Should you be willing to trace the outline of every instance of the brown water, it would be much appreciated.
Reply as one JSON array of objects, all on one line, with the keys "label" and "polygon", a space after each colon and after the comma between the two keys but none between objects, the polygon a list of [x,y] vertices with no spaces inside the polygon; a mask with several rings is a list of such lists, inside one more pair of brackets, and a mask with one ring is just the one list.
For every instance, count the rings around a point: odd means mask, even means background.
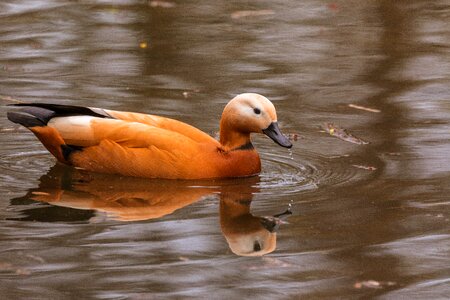
[{"label": "brown water", "polygon": [[[6,0],[0,3],[0,89],[2,109],[0,120],[0,299],[61,299],[65,298],[120,299],[180,298],[231,299],[241,297],[257,299],[333,298],[444,299],[450,295],[450,23],[450,3],[445,1],[178,1],[161,6],[163,2],[125,1]],[[171,181],[134,179],[87,173],[58,165],[30,133],[6,120],[7,96],[22,100],[83,105],[152,113],[178,118],[214,135],[223,106],[236,94],[249,91],[264,94],[275,103],[283,131],[298,135],[291,153],[263,137],[253,139],[262,157],[263,171],[257,178],[213,181]],[[321,130],[324,123],[333,123],[371,144],[361,145],[345,142]],[[282,222],[264,217],[283,213],[290,205],[293,214]],[[379,113],[348,107],[348,103],[379,110]],[[265,256],[244,256],[256,251]]]}]

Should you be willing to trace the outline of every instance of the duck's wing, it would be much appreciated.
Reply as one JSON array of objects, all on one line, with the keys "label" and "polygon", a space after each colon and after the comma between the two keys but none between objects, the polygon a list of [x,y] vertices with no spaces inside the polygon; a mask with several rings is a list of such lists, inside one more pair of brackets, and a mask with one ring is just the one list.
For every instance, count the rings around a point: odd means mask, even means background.
[{"label": "duck's wing", "polygon": [[183,135],[188,137],[197,142],[215,142],[214,138],[202,131],[188,124],[169,118],[154,115],[139,113],[128,112],[109,110],[104,109],[103,112],[116,119],[122,120],[130,122],[136,122],[160,128],[179,133]]},{"label": "duck's wing", "polygon": [[124,147],[133,148],[147,148],[151,146],[166,150],[175,149],[184,146],[196,145],[198,142],[185,135],[178,132],[137,122],[106,118],[102,118],[90,116],[70,116],[66,117],[57,117],[50,120],[46,125],[57,130],[66,144],[83,147],[99,145],[102,141],[107,140],[114,142]]}]

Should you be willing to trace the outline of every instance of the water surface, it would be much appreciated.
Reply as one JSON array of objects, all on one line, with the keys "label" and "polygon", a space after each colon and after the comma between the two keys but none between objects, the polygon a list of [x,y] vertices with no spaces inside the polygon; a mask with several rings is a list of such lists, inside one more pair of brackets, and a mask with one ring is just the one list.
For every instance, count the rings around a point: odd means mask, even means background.
[{"label": "water surface", "polygon": [[[319,298],[444,299],[450,294],[449,188],[450,182],[450,56],[449,5],[447,1],[235,1],[51,1],[10,1],[0,3],[0,89],[2,109],[0,120],[0,297],[5,299],[56,298],[77,297],[98,299],[199,298],[247,298],[270,299]],[[228,100],[242,92],[258,92],[274,101],[282,129],[296,139],[291,153],[263,137],[255,136],[254,143],[262,157],[263,170],[260,176],[243,179],[204,181],[145,180],[88,173],[58,165],[30,133],[7,121],[5,112],[14,100],[84,105],[164,115],[188,122],[215,136],[221,112]],[[324,123],[332,123],[371,143],[360,145],[347,142],[323,132]],[[273,217],[290,207],[293,214],[281,223]],[[351,103],[373,111],[349,107]]]}]

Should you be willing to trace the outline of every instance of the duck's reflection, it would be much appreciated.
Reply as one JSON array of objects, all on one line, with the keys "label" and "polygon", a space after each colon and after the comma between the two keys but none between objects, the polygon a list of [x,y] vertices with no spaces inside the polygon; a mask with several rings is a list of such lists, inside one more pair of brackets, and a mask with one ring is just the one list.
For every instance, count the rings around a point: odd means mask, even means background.
[{"label": "duck's reflection", "polygon": [[[26,216],[21,220],[62,221],[81,221],[92,218],[95,212],[103,212],[110,218],[122,221],[136,221],[160,218],[207,197],[213,197],[220,194],[220,223],[222,231],[233,253],[244,256],[260,256],[274,251],[276,246],[276,230],[280,223],[280,214],[273,217],[265,217],[253,216],[250,212],[250,205],[254,194],[260,190],[256,187],[260,177],[252,177],[233,180],[207,181],[188,181],[154,180],[114,176],[110,175],[90,173],[57,164],[49,172],[41,177],[39,187],[30,189],[24,197],[12,199],[12,205],[19,205],[24,204],[31,200],[48,203],[55,206],[22,211]],[[70,208],[55,218],[55,211],[49,211],[63,208]],[[291,214],[288,210],[283,215]]]},{"label": "duck's reflection", "polygon": [[[276,231],[281,223],[281,219],[277,217],[263,217],[255,216],[250,213],[250,208],[251,198],[239,197],[233,197],[233,193],[226,193],[221,193],[220,208],[220,218],[221,228],[224,235],[232,252],[241,256],[260,256],[274,251],[276,247]],[[290,209],[285,214],[290,214]]]}]

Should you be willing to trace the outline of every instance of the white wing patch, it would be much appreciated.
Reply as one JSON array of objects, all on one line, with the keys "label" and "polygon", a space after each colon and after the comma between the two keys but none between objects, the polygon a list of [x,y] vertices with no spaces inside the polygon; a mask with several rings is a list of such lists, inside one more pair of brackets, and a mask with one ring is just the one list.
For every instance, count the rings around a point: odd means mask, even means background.
[{"label": "white wing patch", "polygon": [[94,134],[91,125],[91,121],[98,118],[90,116],[71,116],[67,117],[57,117],[53,118],[48,122],[48,126],[56,129],[67,144],[81,146],[91,146],[97,144],[94,138]]}]

